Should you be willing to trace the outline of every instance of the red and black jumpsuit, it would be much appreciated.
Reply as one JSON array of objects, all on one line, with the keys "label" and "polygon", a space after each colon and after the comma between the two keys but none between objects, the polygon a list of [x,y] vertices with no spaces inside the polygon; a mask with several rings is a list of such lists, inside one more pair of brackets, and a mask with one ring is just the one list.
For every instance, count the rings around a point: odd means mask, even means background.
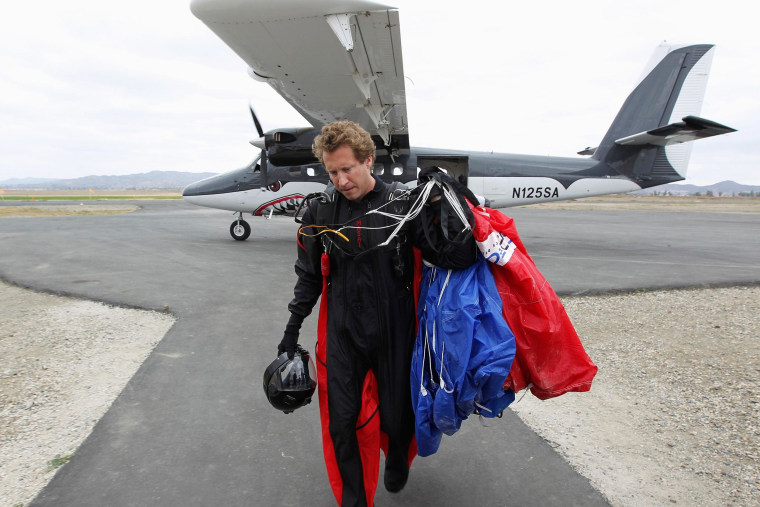
[{"label": "red and black jumpsuit", "polygon": [[[298,278],[289,307],[291,314],[287,332],[297,332],[304,318],[310,314],[322,291],[321,256],[328,249],[330,264],[327,289],[328,303],[326,357],[316,358],[326,364],[329,417],[329,431],[342,481],[341,505],[366,505],[362,466],[356,435],[357,419],[361,407],[362,387],[368,370],[372,370],[376,378],[381,430],[388,435],[389,456],[399,452],[406,456],[414,434],[414,420],[409,383],[412,351],[415,337],[415,304],[412,287],[413,273],[413,246],[419,246],[426,259],[442,267],[464,267],[474,262],[476,253],[474,240],[444,254],[437,253],[429,245],[417,222],[413,222],[387,247],[373,248],[385,241],[392,229],[372,229],[392,223],[384,216],[367,212],[389,202],[390,186],[376,178],[375,187],[360,202],[351,202],[336,191],[333,205],[324,205],[313,201],[304,215],[295,267]],[[327,239],[311,236],[320,229],[310,228],[325,211],[320,212],[318,206],[333,206],[328,224],[342,224],[358,227],[342,230],[349,242],[332,235]]]}]

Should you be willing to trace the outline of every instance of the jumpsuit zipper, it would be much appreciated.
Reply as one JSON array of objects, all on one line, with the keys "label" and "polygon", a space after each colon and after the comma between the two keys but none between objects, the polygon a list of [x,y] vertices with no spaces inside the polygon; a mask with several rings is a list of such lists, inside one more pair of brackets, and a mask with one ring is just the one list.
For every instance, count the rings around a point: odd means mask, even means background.
[{"label": "jumpsuit zipper", "polygon": [[[378,368],[383,370],[382,377],[390,381],[390,360],[392,356],[392,352],[390,347],[386,321],[379,295],[379,291],[374,290],[375,302],[375,309],[376,317],[378,321],[380,330],[380,338],[378,358]],[[377,251],[372,253],[372,266],[374,274],[380,273],[380,267],[378,263]],[[368,211],[372,209],[371,202],[368,201]],[[381,353],[384,357],[380,357]]]}]

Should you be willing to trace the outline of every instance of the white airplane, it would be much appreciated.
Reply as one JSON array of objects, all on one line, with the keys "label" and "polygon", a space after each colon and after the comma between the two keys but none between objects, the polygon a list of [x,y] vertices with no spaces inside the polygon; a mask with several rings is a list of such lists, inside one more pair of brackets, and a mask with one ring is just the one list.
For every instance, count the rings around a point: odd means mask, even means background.
[{"label": "white airplane", "polygon": [[247,240],[252,228],[243,218],[245,212],[254,216],[293,215],[306,195],[323,190],[330,179],[310,148],[322,125],[345,118],[359,123],[372,135],[377,147],[373,173],[387,182],[395,180],[414,185],[419,167],[439,166],[470,188],[487,206],[498,208],[632,191],[685,179],[691,146],[689,141],[735,131],[730,127],[699,117],[714,50],[712,44],[660,45],[597,148],[587,148],[578,153],[586,157],[555,157],[410,147],[406,107],[399,16],[397,9],[367,0],[191,0],[191,11],[247,63],[250,77],[269,84],[308,121],[310,127],[277,129],[264,132],[252,108],[251,112],[259,138],[250,142],[262,150],[260,156],[246,167],[196,182],[183,189],[183,198],[193,204],[232,211],[238,214],[229,231],[235,240]]}]

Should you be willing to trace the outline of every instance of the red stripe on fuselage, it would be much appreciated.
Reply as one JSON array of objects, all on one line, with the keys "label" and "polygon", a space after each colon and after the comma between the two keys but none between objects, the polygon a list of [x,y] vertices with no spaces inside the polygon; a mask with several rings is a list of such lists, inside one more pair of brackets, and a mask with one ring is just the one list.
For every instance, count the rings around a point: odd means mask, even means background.
[{"label": "red stripe on fuselage", "polygon": [[272,200],[259,206],[253,213],[254,216],[262,216],[264,210],[269,207],[273,206],[292,199],[296,200],[300,199],[301,200],[305,197],[300,194],[291,194],[291,195]]}]

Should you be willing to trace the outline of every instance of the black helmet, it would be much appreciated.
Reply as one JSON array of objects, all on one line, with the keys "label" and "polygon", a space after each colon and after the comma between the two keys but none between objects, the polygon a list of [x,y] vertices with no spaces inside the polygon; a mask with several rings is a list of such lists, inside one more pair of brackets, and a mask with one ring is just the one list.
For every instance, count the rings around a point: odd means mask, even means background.
[{"label": "black helmet", "polygon": [[310,403],[317,384],[314,377],[315,369],[313,361],[306,350],[299,346],[292,359],[288,358],[287,351],[281,354],[266,368],[263,378],[263,387],[268,400],[274,407],[286,413],[290,413],[299,408]]}]

